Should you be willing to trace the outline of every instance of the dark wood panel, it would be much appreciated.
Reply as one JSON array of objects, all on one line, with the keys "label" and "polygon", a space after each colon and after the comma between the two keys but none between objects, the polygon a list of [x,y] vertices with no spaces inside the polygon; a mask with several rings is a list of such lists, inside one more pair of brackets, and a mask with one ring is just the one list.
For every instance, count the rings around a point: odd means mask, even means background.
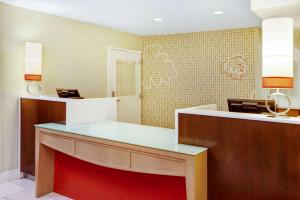
[{"label": "dark wood panel", "polygon": [[60,102],[40,100],[28,99],[22,98],[20,103],[21,107],[21,146],[20,150],[21,160],[21,172],[34,176],[35,174],[35,132],[34,125],[37,124],[54,122],[65,123],[66,119],[66,106],[65,102]]},{"label": "dark wood panel", "polygon": [[[286,114],[289,116],[294,116],[295,117],[300,116],[300,110],[298,109],[292,109]],[[281,108],[277,108],[277,112],[282,112],[286,110],[287,109]]]},{"label": "dark wood panel", "polygon": [[179,142],[181,143],[201,146],[209,148],[208,153],[208,200],[291,200],[300,200],[300,159],[300,125],[287,124],[228,118],[204,116],[185,114],[179,114]]}]

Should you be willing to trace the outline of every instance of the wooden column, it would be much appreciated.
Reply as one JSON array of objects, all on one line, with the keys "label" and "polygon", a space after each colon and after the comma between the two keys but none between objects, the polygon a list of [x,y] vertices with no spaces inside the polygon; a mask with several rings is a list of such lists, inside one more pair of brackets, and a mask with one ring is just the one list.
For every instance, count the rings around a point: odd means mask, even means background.
[{"label": "wooden column", "polygon": [[42,135],[37,130],[36,135],[36,150],[35,157],[36,165],[35,163],[36,179],[36,183],[35,181],[36,187],[36,197],[40,197],[49,193],[53,192],[54,169],[54,167],[55,154],[54,150],[40,143]]}]

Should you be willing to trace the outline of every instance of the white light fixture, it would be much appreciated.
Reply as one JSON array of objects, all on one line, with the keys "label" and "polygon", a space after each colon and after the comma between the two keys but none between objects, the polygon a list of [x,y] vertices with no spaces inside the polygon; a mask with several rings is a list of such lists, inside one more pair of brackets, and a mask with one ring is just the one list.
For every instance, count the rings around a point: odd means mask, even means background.
[{"label": "white light fixture", "polygon": [[[270,95],[269,99],[274,96],[282,96],[286,97],[290,105],[290,99],[284,94],[279,92],[279,88],[293,88],[293,53],[294,49],[293,36],[294,29],[293,24],[293,19],[285,17],[280,17],[278,18],[273,18],[263,21],[263,36],[262,75],[262,87],[264,88],[277,89],[277,92]],[[279,114],[286,114],[288,111]]]},{"label": "white light fixture", "polygon": [[219,10],[217,11],[213,11],[212,14],[217,15],[222,15],[226,12]]},{"label": "white light fixture", "polygon": [[274,18],[263,21],[263,64],[262,69],[263,83],[263,88],[293,88],[293,53],[294,49],[293,38],[293,18],[282,18]]},{"label": "white light fixture", "polygon": [[28,80],[41,81],[42,67],[42,44],[38,43],[26,42],[25,45],[25,80]]},{"label": "white light fixture", "polygon": [[35,81],[41,81],[42,79],[42,44],[39,43],[27,42],[25,44],[25,66],[24,79],[28,81],[33,81],[33,83],[27,85],[27,90],[32,96],[33,94],[29,88],[31,85],[35,85],[39,87],[38,88],[40,91],[40,86],[35,83]]},{"label": "white light fixture", "polygon": [[163,18],[159,17],[155,17],[154,19],[153,17],[153,21],[159,22],[163,21]]}]

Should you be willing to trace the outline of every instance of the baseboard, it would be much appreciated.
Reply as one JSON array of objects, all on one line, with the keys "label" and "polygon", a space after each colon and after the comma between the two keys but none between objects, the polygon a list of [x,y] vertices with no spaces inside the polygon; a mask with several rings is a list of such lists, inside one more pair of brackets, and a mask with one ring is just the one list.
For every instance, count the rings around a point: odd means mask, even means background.
[{"label": "baseboard", "polygon": [[20,169],[16,169],[12,170],[3,172],[0,173],[0,184],[6,182],[17,180],[21,178],[21,174]]}]

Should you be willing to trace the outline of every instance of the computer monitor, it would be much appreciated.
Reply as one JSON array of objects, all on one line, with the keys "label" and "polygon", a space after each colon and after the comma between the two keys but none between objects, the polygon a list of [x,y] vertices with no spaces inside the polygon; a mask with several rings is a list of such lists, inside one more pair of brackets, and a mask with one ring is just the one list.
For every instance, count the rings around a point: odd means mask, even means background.
[{"label": "computer monitor", "polygon": [[83,99],[83,97],[81,97],[78,90],[76,89],[65,89],[57,88],[56,90],[59,97],[62,98],[68,98],[79,99]]},{"label": "computer monitor", "polygon": [[227,99],[229,111],[232,112],[252,113],[260,114],[263,113],[268,113],[268,111],[266,107],[266,101],[267,101],[269,106],[271,110],[275,111],[275,102],[274,100],[265,100],[247,99],[230,98],[228,99]]}]

